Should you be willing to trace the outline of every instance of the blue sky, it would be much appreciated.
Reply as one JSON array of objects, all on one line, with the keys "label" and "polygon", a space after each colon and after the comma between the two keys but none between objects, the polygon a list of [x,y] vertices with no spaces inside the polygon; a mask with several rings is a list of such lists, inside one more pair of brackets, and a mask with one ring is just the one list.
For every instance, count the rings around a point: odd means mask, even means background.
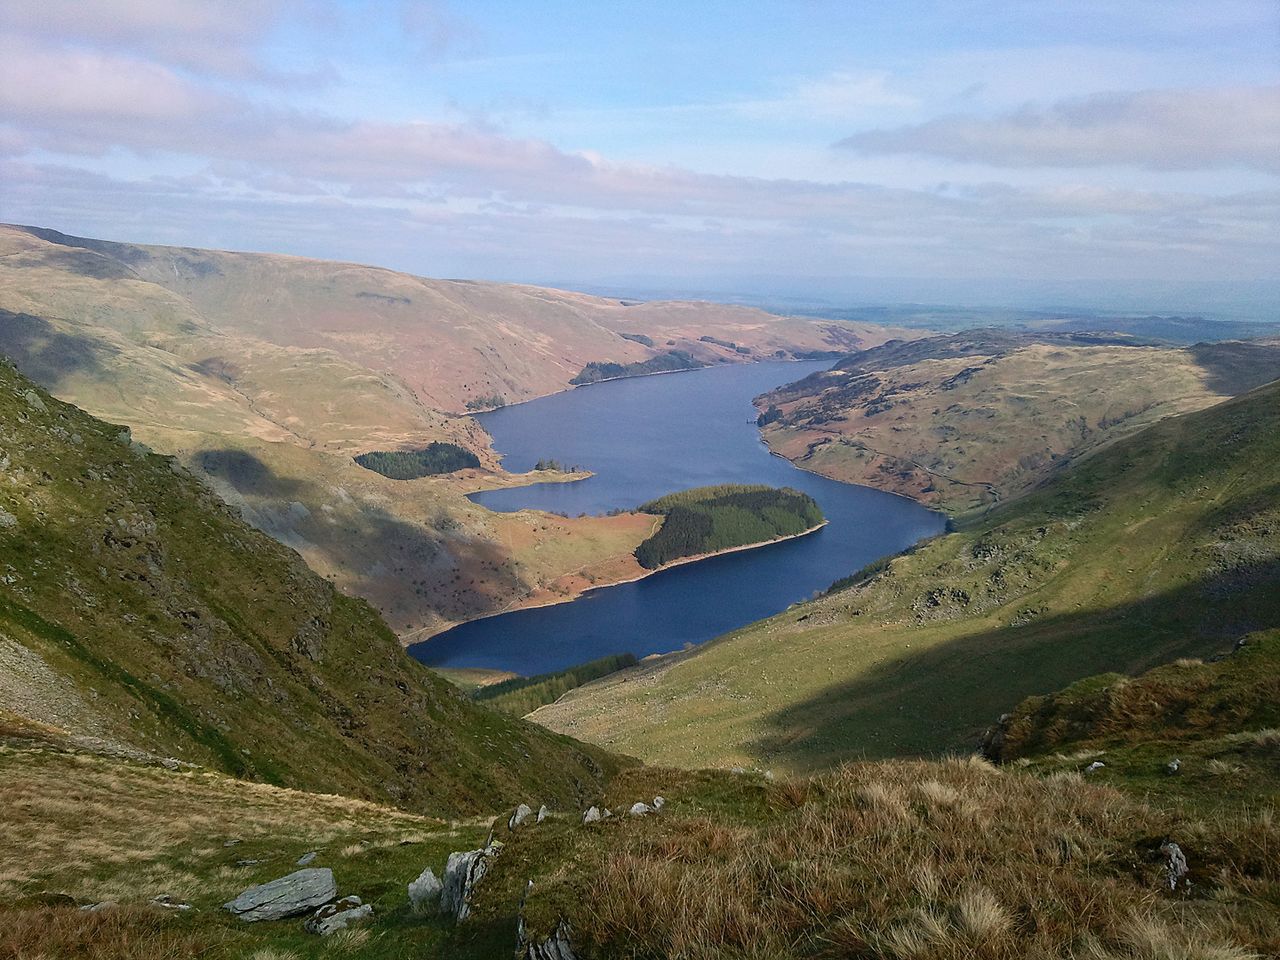
[{"label": "blue sky", "polygon": [[1280,6],[1272,2],[1105,2],[789,3],[343,2],[336,0],[5,0],[0,21],[0,218],[108,238],[271,251],[369,262],[425,274],[590,285],[667,285],[740,293],[873,288],[876,277],[1034,282],[1273,280],[1280,262]]}]

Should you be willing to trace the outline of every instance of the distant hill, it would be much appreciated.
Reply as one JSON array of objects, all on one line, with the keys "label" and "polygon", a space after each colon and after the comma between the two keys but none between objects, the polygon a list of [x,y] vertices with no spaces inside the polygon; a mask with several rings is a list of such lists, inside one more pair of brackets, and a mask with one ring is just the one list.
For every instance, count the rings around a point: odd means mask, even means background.
[{"label": "distant hill", "polygon": [[840,480],[877,486],[961,514],[1022,494],[1069,463],[1167,416],[1199,409],[1280,377],[1280,340],[1230,341],[1171,347],[1142,342],[1126,335],[1083,332],[1021,332],[1004,328],[989,328],[909,341],[895,341],[849,355],[832,367],[759,398],[765,437],[771,448],[804,468]]},{"label": "distant hill", "polygon": [[959,524],[956,531],[846,578],[829,594],[699,647],[586,685],[532,715],[547,726],[660,763],[758,765],[796,771],[823,770],[854,756],[885,757],[973,749],[991,722],[1029,696],[1049,694],[1079,679],[1103,673],[1135,674],[1182,657],[1204,657],[1231,650],[1239,638],[1280,626],[1280,385],[1275,382],[1204,410],[1162,420],[1069,466],[1033,492]]},{"label": "distant hill", "polygon": [[[635,576],[632,552],[651,530],[646,517],[568,518],[492,513],[466,500],[466,493],[519,481],[503,473],[485,431],[462,413],[570,388],[570,380],[591,364],[644,364],[678,351],[709,364],[872,346],[895,333],[872,326],[781,317],[747,308],[696,302],[636,303],[526,286],[422,278],[371,267],[282,256],[141,245],[76,237],[39,227],[0,226],[0,353],[55,395],[95,415],[130,426],[137,438],[201,474],[255,526],[300,552],[314,569],[348,593],[369,599],[405,641],[422,639],[457,622],[523,604],[570,595],[585,584]],[[482,471],[406,482],[386,481],[352,462],[357,454],[422,450],[434,443],[454,444],[477,458]],[[745,346],[746,354],[698,339],[704,334]]]},{"label": "distant hill", "polygon": [[107,424],[49,396],[5,363],[0,363],[0,732],[128,757],[169,758],[268,783],[388,802],[448,817],[534,796],[575,804],[596,793],[619,761],[519,720],[475,706],[465,695],[403,654],[393,634],[365,602],[345,597],[309,570],[298,554],[249,527],[175,461],[149,452],[122,427]]}]

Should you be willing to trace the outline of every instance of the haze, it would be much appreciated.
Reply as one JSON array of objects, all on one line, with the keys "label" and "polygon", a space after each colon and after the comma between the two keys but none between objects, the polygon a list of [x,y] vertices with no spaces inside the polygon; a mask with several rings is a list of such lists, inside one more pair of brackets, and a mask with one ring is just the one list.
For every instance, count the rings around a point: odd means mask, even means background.
[{"label": "haze", "polygon": [[146,242],[282,252],[383,265],[424,275],[473,277],[621,290],[668,288],[727,295],[910,300],[914,279],[931,279],[937,299],[1072,298],[1097,303],[1126,290],[1181,292],[1161,308],[1274,298],[1280,201],[1280,104],[1276,6],[1269,2],[1005,4],[692,3],[345,3],[332,0],[172,3],[131,0],[8,0],[0,15],[0,221],[46,224],[71,233]]}]

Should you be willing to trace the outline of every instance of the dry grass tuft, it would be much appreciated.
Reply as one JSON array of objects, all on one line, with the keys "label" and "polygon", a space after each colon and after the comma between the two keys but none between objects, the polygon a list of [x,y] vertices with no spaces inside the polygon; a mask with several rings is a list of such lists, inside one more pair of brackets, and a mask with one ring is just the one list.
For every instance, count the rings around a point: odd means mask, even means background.
[{"label": "dry grass tuft", "polygon": [[89,913],[72,908],[37,908],[6,911],[0,929],[0,960],[61,960],[73,957],[79,960],[168,960],[207,955],[218,943],[221,934],[206,929],[199,934],[177,929],[176,919],[157,910],[138,907],[122,907]]}]

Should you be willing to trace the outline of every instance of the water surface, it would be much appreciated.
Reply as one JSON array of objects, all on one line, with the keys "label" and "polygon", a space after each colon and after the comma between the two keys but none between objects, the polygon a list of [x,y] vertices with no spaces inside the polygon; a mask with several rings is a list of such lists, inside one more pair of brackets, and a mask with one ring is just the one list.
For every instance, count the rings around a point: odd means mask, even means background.
[{"label": "water surface", "polygon": [[752,397],[830,365],[821,362],[729,364],[696,371],[595,384],[479,416],[510,471],[523,472],[545,457],[596,472],[589,480],[486,491],[472,499],[498,512],[534,508],[573,515],[628,508],[675,490],[717,483],[760,483],[797,488],[817,499],[830,523],[806,537],[667,569],[637,582],[591,591],[572,603],[518,611],[469,622],[410,648],[412,655],[430,666],[503,668],[527,675],[556,670],[612,653],[630,652],[639,657],[681,649],[778,612],[870,562],[942,531],[946,518],[904,498],[811,475],[768,453],[755,426]]}]

